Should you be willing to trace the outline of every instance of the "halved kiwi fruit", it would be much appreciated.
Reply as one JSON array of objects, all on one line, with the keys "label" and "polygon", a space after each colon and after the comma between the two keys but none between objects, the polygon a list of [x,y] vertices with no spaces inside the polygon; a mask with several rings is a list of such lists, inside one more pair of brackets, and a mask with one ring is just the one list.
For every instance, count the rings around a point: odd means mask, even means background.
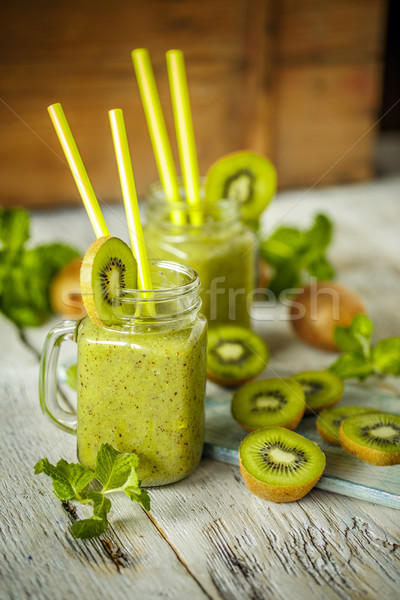
[{"label": "halved kiwi fruit", "polygon": [[233,396],[231,407],[232,416],[243,428],[252,431],[265,427],[275,427],[280,426],[290,429],[295,429],[304,414],[305,406],[305,394],[300,384],[290,379],[271,378],[250,382],[239,388]]},{"label": "halved kiwi fruit", "polygon": [[316,443],[292,431],[282,428],[263,428],[249,434],[242,442],[239,449],[239,462],[242,475],[250,491],[261,498],[280,503],[298,500],[308,493],[316,484],[324,471],[326,460],[324,454]]},{"label": "halved kiwi fruit", "polygon": [[242,326],[226,324],[211,328],[208,333],[207,368],[207,375],[210,380],[228,387],[235,387],[259,375],[265,367],[269,359],[269,350],[261,337],[249,329]]},{"label": "halved kiwi fruit", "polygon": [[344,393],[344,385],[343,380],[339,378],[336,374],[330,371],[309,371],[296,374],[292,378],[301,384],[306,396],[306,414],[312,414],[320,411],[325,408],[332,406],[338,402]]},{"label": "halved kiwi fruit", "polygon": [[333,445],[340,446],[339,433],[340,424],[344,419],[352,416],[370,413],[375,413],[380,411],[371,408],[356,406],[342,406],[340,407],[334,407],[323,410],[318,416],[316,423],[317,430],[322,438],[327,442]]},{"label": "halved kiwi fruit", "polygon": [[343,420],[340,426],[339,435],[341,446],[349,453],[367,462],[377,465],[391,465],[400,463],[400,414],[383,413],[367,414],[359,415],[350,417]]},{"label": "halved kiwi fruit", "polygon": [[265,157],[256,153],[248,151],[242,151],[227,155],[219,159],[212,165],[207,173],[205,187],[206,201],[211,203],[221,199],[234,198],[241,204],[242,219],[247,222],[255,222],[271,200],[276,190],[277,184],[277,177],[274,165]]},{"label": "halved kiwi fruit", "polygon": [[130,248],[123,241],[118,238],[111,236],[98,238],[89,248],[83,259],[80,277],[82,296],[87,312],[92,321],[99,325],[111,325],[119,322],[123,310],[121,303],[125,289],[135,289],[137,285],[137,265]]}]

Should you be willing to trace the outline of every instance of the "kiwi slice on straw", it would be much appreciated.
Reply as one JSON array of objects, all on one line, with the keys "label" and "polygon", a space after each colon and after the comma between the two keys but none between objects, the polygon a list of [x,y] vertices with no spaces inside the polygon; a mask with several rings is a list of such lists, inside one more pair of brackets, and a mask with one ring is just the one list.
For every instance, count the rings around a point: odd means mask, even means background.
[{"label": "kiwi slice on straw", "polygon": [[305,394],[300,384],[290,379],[271,378],[251,382],[244,385],[236,391],[233,397],[231,408],[233,418],[244,428],[251,431],[266,427],[273,427],[280,426],[290,429],[295,429],[304,414],[305,406]]},{"label": "kiwi slice on straw", "polygon": [[119,238],[108,236],[98,238],[88,249],[83,259],[80,276],[82,296],[87,312],[92,321],[100,326],[118,324],[124,311],[122,305],[122,301],[126,289],[137,289],[137,265],[130,248]]},{"label": "kiwi slice on straw", "polygon": [[344,385],[343,380],[334,373],[330,371],[309,371],[296,374],[292,378],[301,384],[306,396],[306,414],[313,414],[336,404],[340,399],[344,392]]},{"label": "kiwi slice on straw", "polygon": [[316,484],[324,471],[326,460],[324,454],[316,443],[292,431],[282,428],[263,428],[249,434],[242,442],[239,449],[239,462],[242,475],[249,489],[260,498],[280,503],[298,500],[308,493]]},{"label": "kiwi slice on straw", "polygon": [[319,433],[322,438],[323,439],[330,444],[340,446],[339,433],[340,423],[346,418],[357,415],[380,412],[376,409],[358,406],[342,406],[325,409],[321,412],[316,421],[316,426]]},{"label": "kiwi slice on straw", "polygon": [[224,156],[215,162],[207,172],[205,188],[206,200],[211,203],[223,199],[231,198],[235,199],[240,203],[242,219],[247,222],[256,221],[269,203],[276,191],[277,183],[276,171],[274,165],[265,157],[256,153],[248,151],[241,151]]},{"label": "kiwi slice on straw", "polygon": [[354,416],[345,419],[341,422],[339,433],[340,443],[343,449],[349,453],[367,462],[380,466],[397,464],[400,463],[400,414],[383,413],[366,414]]}]

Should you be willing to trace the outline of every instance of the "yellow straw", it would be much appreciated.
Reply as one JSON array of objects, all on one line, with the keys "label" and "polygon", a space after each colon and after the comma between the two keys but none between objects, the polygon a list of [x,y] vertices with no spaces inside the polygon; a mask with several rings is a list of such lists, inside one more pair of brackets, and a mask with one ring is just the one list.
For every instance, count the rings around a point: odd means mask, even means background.
[{"label": "yellow straw", "polygon": [[166,54],[167,65],[170,89],[181,167],[187,198],[189,202],[195,210],[191,215],[191,220],[194,225],[201,225],[203,221],[200,209],[201,205],[199,191],[199,173],[192,120],[183,53],[179,50],[169,50]]},{"label": "yellow straw", "polygon": [[59,140],[72,173],[91,223],[97,238],[110,235],[95,194],[74,139],[62,107],[59,102],[48,107],[48,111]]},{"label": "yellow straw", "polygon": [[121,109],[109,110],[109,116],[115,152],[125,208],[129,230],[131,245],[138,264],[139,284],[139,289],[144,290],[152,290],[152,284],[146,250],[140,218],[137,195],[135,185],[123,113]]},{"label": "yellow straw", "polygon": [[[162,110],[148,50],[143,48],[135,49],[131,54],[134,68],[150,135],[152,145],[160,178],[167,200],[171,202],[180,200],[177,176]],[[184,215],[179,211],[172,211],[171,216],[172,222],[176,224],[185,224]]]}]

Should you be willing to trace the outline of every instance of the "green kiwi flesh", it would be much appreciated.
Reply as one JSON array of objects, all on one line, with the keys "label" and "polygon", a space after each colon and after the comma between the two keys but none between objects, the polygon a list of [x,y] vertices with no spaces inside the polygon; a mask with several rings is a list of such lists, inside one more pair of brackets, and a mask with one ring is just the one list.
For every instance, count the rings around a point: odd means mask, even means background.
[{"label": "green kiwi flesh", "polygon": [[261,498],[276,502],[290,502],[301,498],[312,489],[322,475],[326,462],[325,455],[316,443],[292,431],[282,428],[263,428],[249,434],[242,442],[239,449],[239,461],[242,475],[247,485],[252,492]]},{"label": "green kiwi flesh", "polygon": [[240,202],[242,219],[248,223],[257,220],[260,215],[272,199],[277,187],[277,179],[275,167],[267,158],[256,153],[248,151],[241,151],[222,157],[211,166],[207,174],[205,187],[206,201],[211,203],[222,199],[233,198]]},{"label": "green kiwi flesh", "polygon": [[274,427],[281,426],[290,429],[294,429],[300,421],[304,413],[305,407],[305,394],[300,384],[290,379],[271,378],[251,382],[244,385],[235,392],[232,401],[231,410],[233,418],[244,428],[251,431],[264,427]]},{"label": "green kiwi flesh", "polygon": [[344,393],[344,385],[343,380],[339,378],[336,374],[330,371],[309,371],[296,374],[292,378],[301,384],[306,396],[306,414],[312,414],[318,412],[323,409],[332,406],[338,402]]},{"label": "green kiwi flesh", "polygon": [[366,414],[354,416],[344,419],[340,425],[339,436],[342,447],[348,452],[367,462],[377,465],[388,465],[400,463],[400,415],[381,412],[383,413]]},{"label": "green kiwi flesh", "polygon": [[82,295],[89,317],[96,323],[100,325],[110,325],[119,323],[123,318],[124,313],[129,311],[124,307],[122,302],[126,289],[137,289],[137,264],[128,245],[118,238],[114,237],[97,239],[88,250],[83,259],[81,270],[81,281]]},{"label": "green kiwi flesh", "polygon": [[264,370],[269,358],[269,350],[261,337],[249,329],[238,325],[231,325],[227,324],[217,326],[209,329],[208,336],[207,365],[207,372],[209,379],[225,386],[236,386],[257,376]]},{"label": "green kiwi flesh", "polygon": [[318,416],[316,423],[317,430],[323,439],[327,442],[333,445],[340,446],[339,433],[340,423],[346,418],[357,415],[380,412],[378,410],[371,408],[356,406],[343,406],[339,407],[334,407],[323,410]]}]

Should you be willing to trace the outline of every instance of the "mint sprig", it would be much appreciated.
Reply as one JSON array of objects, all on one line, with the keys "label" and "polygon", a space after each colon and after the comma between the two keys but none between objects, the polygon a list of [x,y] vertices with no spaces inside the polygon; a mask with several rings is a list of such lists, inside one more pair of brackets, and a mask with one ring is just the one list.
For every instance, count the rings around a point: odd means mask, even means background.
[{"label": "mint sprig", "polygon": [[[150,498],[147,492],[141,488],[136,469],[139,461],[138,455],[130,453],[121,453],[108,444],[102,444],[97,454],[95,472],[78,463],[69,463],[62,459],[54,466],[45,458],[38,461],[35,466],[35,474],[43,473],[52,478],[54,494],[63,502],[76,501],[86,504],[90,502],[93,506],[93,514],[90,518],[77,520],[71,527],[71,531],[75,538],[88,538],[98,536],[108,528],[108,514],[111,508],[111,502],[107,495],[122,491],[132,500],[142,505],[145,510],[150,510]],[[96,478],[104,487],[99,491],[90,490],[90,484]]]},{"label": "mint sprig", "polygon": [[22,208],[8,209],[0,208],[0,311],[20,327],[40,325],[49,315],[52,311],[50,303],[49,292],[52,279],[68,262],[80,255],[76,250],[66,245],[57,243],[29,248],[24,247],[30,236],[29,228],[30,224],[30,217],[28,212]]},{"label": "mint sprig", "polygon": [[306,283],[306,279],[311,276],[319,280],[331,280],[334,276],[334,270],[325,255],[332,238],[333,225],[331,221],[326,215],[318,214],[315,218],[314,222],[310,229],[303,231],[293,227],[280,227],[274,231],[270,237],[260,242],[260,254],[272,269],[274,273],[269,284],[269,289],[277,296],[285,290],[302,286]]},{"label": "mint sprig", "polygon": [[337,326],[334,331],[334,339],[339,349],[343,354],[331,365],[330,369],[343,379],[356,378],[363,380],[372,375],[384,376],[388,374],[393,375],[400,375],[400,337],[392,337],[381,340],[373,347],[372,342],[372,336],[374,329],[372,321],[368,316],[361,314],[354,317],[350,327]]}]

